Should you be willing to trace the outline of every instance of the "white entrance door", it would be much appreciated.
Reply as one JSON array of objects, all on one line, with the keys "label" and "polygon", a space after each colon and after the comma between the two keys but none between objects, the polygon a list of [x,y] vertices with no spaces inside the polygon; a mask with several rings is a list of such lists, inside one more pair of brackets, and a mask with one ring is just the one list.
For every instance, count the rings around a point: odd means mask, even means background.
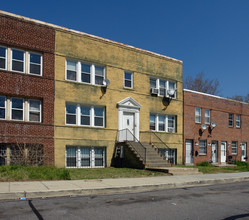
[{"label": "white entrance door", "polygon": [[[135,117],[134,113],[124,112],[123,115],[123,128],[122,130],[124,130],[124,133],[122,134],[126,136],[124,138],[125,140],[134,141],[135,129],[134,125],[135,119],[134,121]],[[127,129],[128,130],[125,130],[123,129]]]},{"label": "white entrance door", "polygon": [[221,161],[222,163],[226,162],[226,142],[221,142]]},{"label": "white entrance door", "polygon": [[241,161],[246,161],[245,156],[246,158],[246,143],[242,143],[241,146],[241,153],[242,151],[241,156]]},{"label": "white entrance door", "polygon": [[217,163],[218,161],[218,146],[217,141],[212,141],[212,161],[213,163]]},{"label": "white entrance door", "polygon": [[193,141],[191,140],[186,140],[185,147],[185,163],[188,164],[193,164]]}]

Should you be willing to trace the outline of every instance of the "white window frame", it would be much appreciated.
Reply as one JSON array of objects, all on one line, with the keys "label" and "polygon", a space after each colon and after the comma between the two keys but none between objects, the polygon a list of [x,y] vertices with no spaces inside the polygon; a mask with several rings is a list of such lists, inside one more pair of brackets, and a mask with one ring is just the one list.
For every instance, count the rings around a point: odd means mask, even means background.
[{"label": "white window frame", "polygon": [[[151,115],[155,116],[155,130],[153,130],[150,128],[148,128],[152,131],[161,132],[173,133],[176,133],[176,116],[174,115],[163,115],[150,113],[150,117]],[[159,119],[160,115],[162,117],[164,117],[164,130],[159,130]],[[169,127],[168,125],[169,117],[173,117],[173,129],[171,132]]]},{"label": "white window frame", "polygon": [[[207,155],[207,140],[199,140],[199,155]],[[203,144],[203,148],[205,152],[203,153],[204,152],[200,152],[200,147],[202,142]]]},{"label": "white window frame", "polygon": [[[15,97],[11,97],[10,101],[11,101],[10,116],[11,120],[16,121],[24,121],[24,111],[25,113],[24,104],[24,99],[22,98]],[[16,109],[12,107],[13,100],[12,102],[12,100],[15,99],[22,99],[22,111],[23,115],[22,113],[23,117],[22,115],[22,120],[14,119],[12,118],[13,114],[12,116],[12,110],[19,110],[20,112],[20,109]]]},{"label": "white window frame", "polygon": [[236,128],[240,128],[241,126],[241,115],[237,114],[236,115]]},{"label": "white window frame", "polygon": [[[101,106],[93,106],[87,105],[75,104],[68,102],[70,103],[66,103],[65,110],[65,124],[68,125],[76,126],[87,127],[105,128],[105,107]],[[67,105],[72,105],[76,106],[76,124],[68,124],[66,120],[67,115],[66,108]],[[90,109],[90,125],[82,125],[81,122],[81,115],[82,117],[81,111],[81,107],[89,107]],[[95,123],[95,117],[101,117],[99,116],[95,116],[95,108],[99,108],[103,109],[103,126],[96,126]],[[74,113],[73,115],[75,115]]]},{"label": "white window frame", "polygon": [[[25,51],[20,49],[12,48],[11,49],[11,59],[10,57],[11,61],[11,71],[21,73],[25,73],[26,71],[25,72],[26,64],[25,66],[26,55]],[[24,55],[23,58],[23,71],[13,70],[13,61],[19,61],[20,63],[20,60],[17,60],[13,59],[13,50],[20,51],[22,51]]]},{"label": "white window frame", "polygon": [[0,47],[5,49],[5,57],[0,57],[0,58],[5,59],[5,68],[0,68],[2,70],[7,70],[7,64],[8,52],[8,48],[0,45]]},{"label": "white window frame", "polygon": [[6,118],[6,96],[0,96],[0,97],[4,97],[5,101],[4,99],[4,107],[1,107],[0,105],[0,109],[4,109],[5,115],[5,117],[4,118],[0,118],[0,120],[5,120]]},{"label": "white window frame", "polygon": [[[229,113],[228,116],[228,123],[229,127],[233,127],[234,125],[234,114],[233,113]],[[230,125],[230,121],[232,124],[233,125]],[[229,117],[232,116],[232,118]]]},{"label": "white window frame", "polygon": [[[133,72],[125,71],[124,71],[124,88],[133,89],[134,84],[133,86],[134,82],[133,84],[134,79],[134,75]],[[127,74],[130,74],[131,75],[131,79],[130,80],[125,78],[126,73]],[[130,87],[125,85],[126,84],[126,80],[127,81],[131,82],[131,86]]]},{"label": "white window frame", "polygon": [[[42,72],[43,68],[43,55],[39,53],[34,52],[30,52],[29,50],[28,55],[28,74],[38,76],[42,76],[43,74],[43,70]],[[40,65],[40,73],[39,75],[34,73],[31,73],[30,70],[30,66],[31,64],[36,65]],[[40,64],[35,63],[31,63],[30,56],[32,54],[39,55],[41,57],[40,60]]]},{"label": "white window frame", "polygon": [[[232,155],[237,155],[238,151],[238,142],[236,141],[232,141],[231,145]],[[236,152],[232,152],[235,150],[236,150]]]},{"label": "white window frame", "polygon": [[[28,121],[33,122],[40,123],[42,118],[42,109],[41,106],[42,108],[41,101],[42,100],[30,99],[29,99],[28,102]],[[32,101],[39,101],[39,111],[38,111],[30,110],[30,102]],[[39,121],[31,121],[30,118],[30,113],[33,112],[38,113],[39,112],[40,118],[39,116]]]},{"label": "white window frame", "polygon": [[[72,59],[66,59],[65,62],[65,79],[66,81],[75,82],[86,84],[88,84],[98,86],[103,86],[103,84],[96,84],[95,79],[96,74],[95,69],[95,67],[98,67],[103,68],[103,82],[106,78],[106,67],[102,65],[94,64],[82,61],[76,61]],[[71,80],[67,78],[67,64],[68,60],[70,62],[75,62],[76,64],[76,80]],[[81,75],[82,73],[82,68],[81,64],[91,65],[90,66],[90,83],[86,82],[83,82],[82,79]]]},{"label": "white window frame", "polygon": [[[106,147],[102,147],[82,146],[66,146],[65,153],[65,167],[68,168],[102,168],[106,167]],[[70,148],[76,148],[76,165],[75,167],[71,166],[67,166],[67,149]],[[82,166],[81,160],[82,158],[81,149],[84,148],[90,148],[89,155],[90,162],[90,166]],[[96,156],[95,155],[95,149],[97,149],[100,148],[103,150],[103,156],[100,158],[103,158],[103,165],[101,166],[96,166],[95,163]]]},{"label": "white window frame", "polygon": [[195,123],[201,124],[201,120],[202,122],[201,118],[202,108],[198,107],[195,107]]},{"label": "white window frame", "polygon": [[[205,109],[205,124],[210,124],[211,122],[211,113],[210,109]],[[207,113],[208,113],[208,114],[207,115]]]},{"label": "white window frame", "polygon": [[[177,98],[177,81],[170,80],[153,77],[150,77],[150,81],[151,79],[156,81],[156,87],[152,87],[150,83],[150,91],[153,88],[158,89],[158,96],[162,97],[167,96],[165,97],[170,97],[170,98],[175,99]],[[168,95],[167,90],[169,90],[169,83],[174,83],[174,88],[175,92],[174,97],[171,97]],[[160,94],[160,90],[161,86],[160,85],[160,81],[164,81],[164,86],[161,88],[164,89],[164,95],[162,95]]]}]

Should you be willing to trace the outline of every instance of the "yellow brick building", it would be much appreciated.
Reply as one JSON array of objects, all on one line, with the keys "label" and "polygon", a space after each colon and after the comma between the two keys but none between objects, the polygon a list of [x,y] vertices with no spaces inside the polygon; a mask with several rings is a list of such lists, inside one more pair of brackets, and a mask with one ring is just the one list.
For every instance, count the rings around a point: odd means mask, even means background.
[{"label": "yellow brick building", "polygon": [[142,142],[147,142],[151,137],[152,130],[169,147],[173,149],[175,163],[182,164],[183,106],[182,79],[182,62],[178,60],[123,44],[87,34],[63,28],[57,27],[56,32],[55,61],[55,112],[54,117],[55,139],[55,166],[60,167],[107,167],[111,166],[115,151],[115,146],[118,141],[123,138],[119,130],[129,129],[134,136]]}]

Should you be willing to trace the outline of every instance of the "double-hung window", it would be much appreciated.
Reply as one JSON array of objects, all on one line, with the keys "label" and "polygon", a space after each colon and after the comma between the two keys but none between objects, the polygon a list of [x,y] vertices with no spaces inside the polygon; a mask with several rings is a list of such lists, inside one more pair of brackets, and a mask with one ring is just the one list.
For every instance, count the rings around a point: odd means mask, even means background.
[{"label": "double-hung window", "polygon": [[230,113],[229,112],[229,117],[228,121],[229,123],[229,127],[233,127],[233,122],[234,114]]},{"label": "double-hung window", "polygon": [[240,128],[241,124],[241,116],[238,114],[236,114],[236,127],[239,128]]},{"label": "double-hung window", "polygon": [[87,106],[82,105],[78,104],[66,104],[66,124],[73,125],[97,127],[103,127],[105,126],[104,121],[105,123],[105,110],[103,107]]},{"label": "double-hung window", "polygon": [[206,155],[207,153],[207,141],[205,140],[200,140],[199,143],[199,154],[202,155]]},{"label": "double-hung window", "polygon": [[39,100],[29,100],[29,121],[37,122],[41,122],[41,101]]},{"label": "double-hung window", "polygon": [[99,66],[95,66],[95,84],[98,85],[103,85],[104,77],[105,79],[104,72],[104,68]]},{"label": "double-hung window", "polygon": [[74,81],[79,82],[91,84],[96,85],[103,85],[105,77],[105,68],[101,66],[94,65],[94,64],[85,63],[78,61],[66,60],[66,80]]},{"label": "double-hung window", "polygon": [[154,131],[169,132],[176,132],[176,116],[170,115],[164,115],[150,114],[150,130]]},{"label": "double-hung window", "polygon": [[237,154],[238,142],[236,141],[232,141],[232,154]]},{"label": "double-hung window", "polygon": [[29,73],[31,74],[38,75],[42,75],[42,55],[35,53],[33,53],[29,52]]},{"label": "double-hung window", "polygon": [[124,87],[127,88],[133,88],[133,73],[129,72],[126,72],[125,70],[124,75]]},{"label": "double-hung window", "polygon": [[195,123],[201,123],[201,108],[197,107],[195,109]]},{"label": "double-hung window", "polygon": [[105,151],[106,151],[105,147],[81,147],[67,146],[66,149],[66,167],[71,168],[100,168],[105,167]]},{"label": "double-hung window", "polygon": [[150,90],[152,94],[155,94],[155,92],[160,96],[164,96],[172,98],[176,98],[176,90],[177,92],[176,82],[163,79],[156,78],[150,77]]},{"label": "double-hung window", "polygon": [[83,63],[81,63],[81,81],[85,83],[90,83],[91,81],[91,65]]},{"label": "double-hung window", "polygon": [[24,120],[24,100],[21,98],[11,98],[11,119],[14,120],[22,120],[20,121]]},{"label": "double-hung window", "polygon": [[210,110],[209,109],[205,109],[205,124],[210,124],[210,120],[211,122],[210,117]]},{"label": "double-hung window", "polygon": [[6,117],[6,97],[4,96],[0,96],[0,119],[5,119]]},{"label": "double-hung window", "polygon": [[4,47],[0,46],[0,69],[6,70],[7,68],[7,49]]},{"label": "double-hung window", "polygon": [[77,63],[73,61],[67,61],[67,71],[66,75],[67,73],[66,78],[67,80],[76,81],[77,77]]},{"label": "double-hung window", "polygon": [[66,124],[76,125],[77,118],[76,117],[76,110],[77,106],[72,104],[66,104]]},{"label": "double-hung window", "polygon": [[23,72],[25,71],[25,61],[24,63],[25,57],[25,52],[21,50],[13,49],[12,50],[12,66],[11,64],[12,68],[11,69],[12,71]]}]

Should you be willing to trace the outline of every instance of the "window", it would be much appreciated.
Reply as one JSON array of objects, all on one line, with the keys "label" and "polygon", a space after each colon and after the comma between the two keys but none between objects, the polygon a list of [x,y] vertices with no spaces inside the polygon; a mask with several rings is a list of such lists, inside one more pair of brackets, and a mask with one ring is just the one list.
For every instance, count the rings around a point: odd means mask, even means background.
[{"label": "window", "polygon": [[7,165],[7,149],[6,145],[0,145],[0,165]]},{"label": "window", "polygon": [[7,58],[5,57],[7,57],[6,53],[7,55],[7,49],[4,47],[0,46],[0,69],[2,69],[6,70],[7,68]]},{"label": "window", "polygon": [[103,81],[105,77],[104,76],[104,68],[99,66],[95,66],[95,84],[99,85],[103,85]]},{"label": "window", "polygon": [[42,55],[34,53],[31,53],[30,51],[29,56],[29,73],[31,74],[38,75],[42,75]]},{"label": "window", "polygon": [[176,82],[172,81],[150,77],[150,92],[152,88],[153,89],[158,89],[158,95],[160,96],[164,96],[174,98],[176,98],[176,92],[177,88],[176,86]]},{"label": "window", "polygon": [[6,112],[5,114],[6,110],[6,97],[2,96],[0,96],[0,119],[5,119],[6,117]]},{"label": "window", "polygon": [[128,72],[124,72],[124,87],[127,88],[133,88],[133,73]]},{"label": "window", "polygon": [[41,122],[41,101],[39,100],[29,100],[29,121],[37,122]]},{"label": "window", "polygon": [[14,120],[24,120],[24,102],[23,104],[24,100],[21,98],[11,98],[11,119]]},{"label": "window", "polygon": [[201,123],[201,108],[197,107],[195,109],[195,123]]},{"label": "window", "polygon": [[[79,125],[95,127],[104,127],[105,115],[105,111],[103,107],[86,106],[82,105],[70,104],[66,104],[66,124],[73,125]],[[79,117],[79,122],[78,120]]]},{"label": "window", "polygon": [[237,154],[237,150],[238,142],[236,141],[232,141],[232,154]]},{"label": "window", "polygon": [[21,50],[13,49],[12,50],[12,68],[11,70],[20,72],[24,72],[24,64],[25,52]]},{"label": "window", "polygon": [[79,168],[88,168],[105,167],[105,148],[103,147],[66,147],[66,167]]},{"label": "window", "polygon": [[150,117],[150,130],[151,130],[155,131],[156,129],[156,116],[151,114]]},{"label": "window", "polygon": [[81,125],[90,125],[90,112],[91,108],[87,106],[81,106]]},{"label": "window", "polygon": [[150,130],[154,131],[171,132],[176,132],[176,116],[164,115],[150,114]]},{"label": "window", "polygon": [[230,113],[229,114],[229,127],[233,127],[233,120],[234,114]]},{"label": "window", "polygon": [[66,124],[71,124],[76,125],[76,105],[66,104]]},{"label": "window", "polygon": [[205,140],[200,140],[199,143],[199,154],[202,155],[206,155],[207,153],[207,141]]},{"label": "window", "polygon": [[67,61],[67,78],[65,79],[69,80],[76,81],[77,67],[76,68],[77,64],[78,63],[71,61]]},{"label": "window", "polygon": [[91,66],[88,64],[81,63],[81,81],[86,83],[90,83],[91,81]]},{"label": "window", "polygon": [[164,156],[165,156],[166,160],[170,161],[168,162],[172,164],[178,164],[176,163],[177,153],[177,149],[167,148],[169,149],[159,148],[160,153]]},{"label": "window", "polygon": [[67,147],[66,150],[66,166],[69,167],[76,167],[76,152],[77,148],[75,147]]},{"label": "window", "polygon": [[66,80],[80,82],[97,85],[103,85],[103,82],[105,78],[105,68],[101,66],[98,66],[93,64],[89,64],[78,61],[66,60]]},{"label": "window", "polygon": [[210,117],[210,110],[209,109],[205,109],[205,124],[210,124],[210,120],[211,122]]},{"label": "window", "polygon": [[239,128],[240,128],[241,124],[241,116],[237,114],[236,117],[236,127]]}]

